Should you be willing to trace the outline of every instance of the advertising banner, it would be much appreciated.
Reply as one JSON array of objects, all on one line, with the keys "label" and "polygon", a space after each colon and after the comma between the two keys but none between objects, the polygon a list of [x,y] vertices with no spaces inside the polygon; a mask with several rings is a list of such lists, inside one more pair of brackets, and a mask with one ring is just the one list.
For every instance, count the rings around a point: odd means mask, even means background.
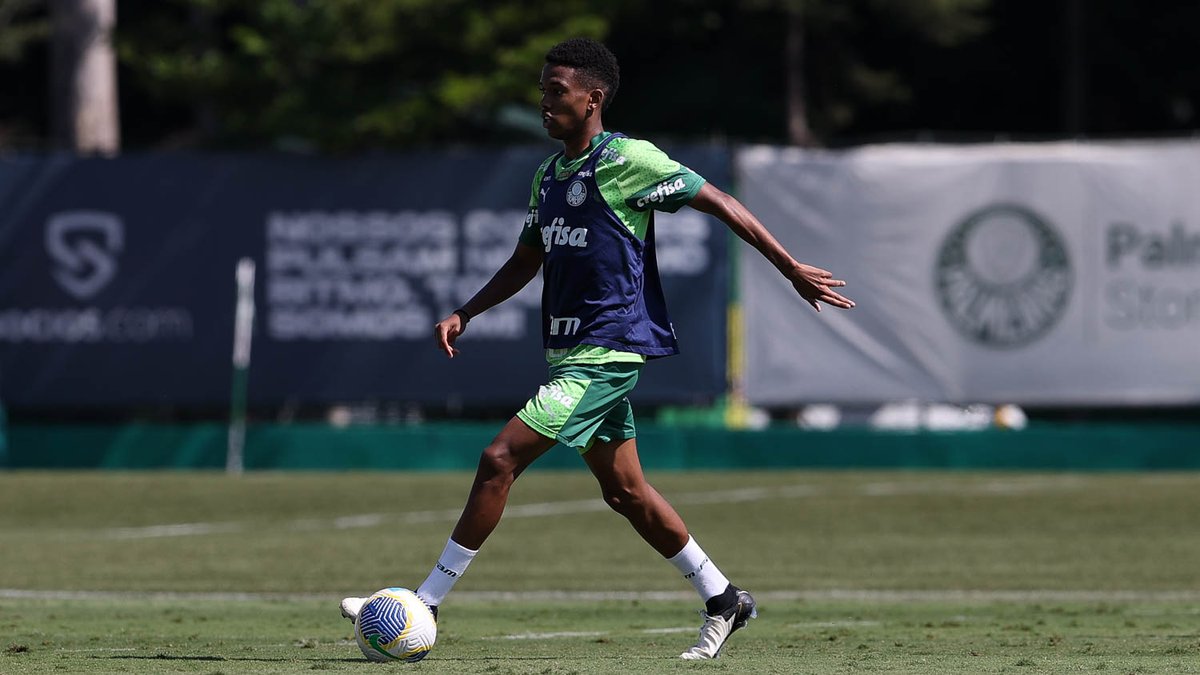
[{"label": "advertising banner", "polygon": [[746,324],[746,393],[755,404],[786,405],[815,401],[872,403],[904,399],[1058,405],[1170,404],[1200,402],[1200,142],[998,145],[972,146],[879,146],[841,152],[754,147],[737,154],[736,172],[742,198],[800,260],[829,269],[849,283],[843,293],[857,302],[855,310],[812,313],[779,274],[750,252],[740,253],[740,285]]},{"label": "advertising banner", "polygon": [[[108,159],[38,158],[0,161],[0,399],[15,407],[220,406],[229,402],[236,262],[245,256],[257,261],[257,311],[249,391],[252,405],[276,405],[375,400],[457,405],[516,405],[533,394],[546,375],[540,332],[540,277],[512,300],[474,319],[459,344],[463,354],[450,362],[433,347],[434,323],[467,300],[508,258],[524,223],[533,172],[553,146],[491,151],[454,151],[349,160],[254,156],[145,155]],[[656,216],[658,259],[682,354],[647,366],[635,402],[658,403],[708,400],[724,391],[728,272],[725,227],[706,215],[686,209]],[[667,148],[668,153],[720,185],[729,183],[729,154],[720,148]]]}]

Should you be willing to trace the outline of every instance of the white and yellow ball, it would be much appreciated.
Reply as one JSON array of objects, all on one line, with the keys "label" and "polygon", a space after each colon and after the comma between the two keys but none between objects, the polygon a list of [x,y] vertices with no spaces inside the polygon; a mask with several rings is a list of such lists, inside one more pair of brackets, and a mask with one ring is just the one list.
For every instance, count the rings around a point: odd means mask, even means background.
[{"label": "white and yellow ball", "polygon": [[387,588],[374,593],[362,606],[355,620],[355,636],[360,649],[369,660],[382,662],[398,660],[410,662],[416,662],[427,656],[436,641],[437,625],[433,614],[420,598],[410,590],[402,588]]}]

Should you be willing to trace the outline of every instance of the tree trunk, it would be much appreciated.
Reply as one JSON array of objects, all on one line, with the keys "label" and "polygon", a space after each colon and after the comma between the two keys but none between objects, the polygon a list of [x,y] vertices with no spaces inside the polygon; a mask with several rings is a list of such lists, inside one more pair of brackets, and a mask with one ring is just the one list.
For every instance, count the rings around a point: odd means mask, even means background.
[{"label": "tree trunk", "polygon": [[56,145],[82,153],[115,154],[120,150],[120,139],[115,56],[112,40],[116,19],[116,0],[51,0],[53,27],[51,69],[52,109],[52,135]]},{"label": "tree trunk", "polygon": [[785,45],[786,105],[787,130],[789,143],[804,147],[812,147],[818,144],[809,126],[807,111],[806,91],[804,71],[804,25],[801,8],[793,7],[786,10],[787,27]]}]

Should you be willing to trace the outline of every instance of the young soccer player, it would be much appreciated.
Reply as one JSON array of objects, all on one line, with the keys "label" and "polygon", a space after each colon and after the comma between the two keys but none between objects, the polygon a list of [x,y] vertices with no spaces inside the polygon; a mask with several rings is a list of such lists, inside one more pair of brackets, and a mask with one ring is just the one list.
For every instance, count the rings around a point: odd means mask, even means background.
[{"label": "young soccer player", "polygon": [[[686,205],[717,217],[770,261],[818,312],[822,303],[845,309],[855,304],[832,289],[846,285],[826,271],[796,262],[744,206],[646,141],[606,132],[601,118],[619,88],[618,61],[604,45],[588,39],[570,39],[549,50],[540,80],[542,121],[550,137],[562,142],[563,150],[543,162],[534,175],[528,215],[513,254],[488,283],[463,306],[434,326],[438,347],[451,359],[458,353],[455,343],[474,317],[518,293],[541,269],[543,273],[543,336],[550,378],[484,450],[464,509],[438,562],[416,592],[435,612],[499,522],[512,484],[526,468],[557,442],[577,449],[600,485],[604,500],[693,585],[705,607],[699,641],[680,655],[684,660],[717,658],[728,637],[757,613],[751,594],[731,584],[695,540],[676,511],[644,478],[637,451],[633,416],[628,398],[646,359],[678,353],[654,257],[653,210],[673,212]],[[363,603],[363,598],[345,598],[342,614],[353,620]]]}]

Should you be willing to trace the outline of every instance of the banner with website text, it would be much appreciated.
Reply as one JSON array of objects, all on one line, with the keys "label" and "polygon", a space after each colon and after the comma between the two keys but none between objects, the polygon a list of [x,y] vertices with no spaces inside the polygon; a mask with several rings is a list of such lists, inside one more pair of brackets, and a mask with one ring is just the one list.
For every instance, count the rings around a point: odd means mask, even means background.
[{"label": "banner with website text", "polygon": [[[434,348],[432,325],[468,299],[508,259],[525,220],[533,172],[555,148],[547,146],[493,151],[460,150],[351,160],[257,156],[133,155],[115,159],[25,158],[0,160],[0,401],[19,407],[177,406],[219,409],[229,401],[236,265],[243,256],[257,261],[257,311],[249,389],[252,404],[280,406],[335,402],[392,401],[471,406],[518,405],[547,378],[540,329],[540,276],[514,298],[473,320],[452,362]],[[691,209],[656,216],[657,256],[682,354],[647,366],[634,402],[657,403],[708,401],[726,390],[727,235],[721,223]],[[665,147],[672,156],[721,186],[729,184],[729,154],[724,148]]]},{"label": "banner with website text", "polygon": [[739,258],[740,289],[745,319],[745,389],[751,401],[767,406],[809,402],[873,403],[900,400],[1068,405],[1180,404],[1200,402],[1200,142],[1183,141],[1098,144],[1065,143],[964,146],[875,146],[842,152],[752,147],[737,153],[735,171],[742,198],[799,260],[828,269],[849,283],[843,293],[858,302],[855,310],[812,312],[775,270],[745,248]]}]

